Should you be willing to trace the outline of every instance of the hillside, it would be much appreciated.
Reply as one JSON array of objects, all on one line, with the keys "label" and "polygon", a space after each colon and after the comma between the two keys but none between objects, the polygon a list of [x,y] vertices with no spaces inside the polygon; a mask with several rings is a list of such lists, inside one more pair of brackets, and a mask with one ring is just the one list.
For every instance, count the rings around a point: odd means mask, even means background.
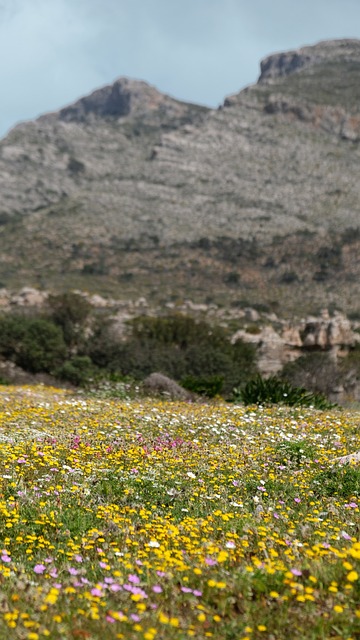
[{"label": "hillside", "polygon": [[276,54],[262,61],[259,82],[226,99],[217,111],[182,102],[162,94],[144,82],[122,78],[62,109],[16,127],[0,143],[0,285],[13,288],[29,285],[52,289],[74,287],[120,298],[143,295],[156,303],[187,298],[226,305],[260,305],[288,316],[317,311],[325,306],[357,314],[360,289],[360,193],[359,172],[360,150],[360,40],[341,40],[322,43],[293,52]]}]

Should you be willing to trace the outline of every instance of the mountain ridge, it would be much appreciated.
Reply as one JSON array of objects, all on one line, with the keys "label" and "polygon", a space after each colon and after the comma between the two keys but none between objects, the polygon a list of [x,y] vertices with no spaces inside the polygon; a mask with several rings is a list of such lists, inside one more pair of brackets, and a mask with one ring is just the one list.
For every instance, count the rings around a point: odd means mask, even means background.
[{"label": "mountain ridge", "polygon": [[[161,300],[190,297],[201,301],[212,296],[223,305],[261,302],[273,307],[281,305],[286,313],[298,313],[299,296],[308,311],[332,304],[345,311],[357,309],[360,268],[358,263],[360,186],[358,180],[360,114],[358,98],[360,73],[360,40],[338,40],[270,56],[263,61],[258,82],[227,98],[219,109],[211,109],[166,96],[144,82],[121,78],[59,110],[14,128],[0,143],[0,280],[5,286],[42,285],[46,288],[70,286],[111,294],[119,290],[130,296],[138,293]],[[35,252],[29,256],[29,244]]]}]

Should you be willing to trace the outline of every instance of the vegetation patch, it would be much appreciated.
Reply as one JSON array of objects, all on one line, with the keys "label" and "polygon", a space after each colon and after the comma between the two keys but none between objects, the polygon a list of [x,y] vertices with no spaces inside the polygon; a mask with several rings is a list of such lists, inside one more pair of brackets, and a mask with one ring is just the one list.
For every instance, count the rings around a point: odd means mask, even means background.
[{"label": "vegetation patch", "polygon": [[43,387],[5,388],[0,394],[0,572],[1,590],[0,637],[17,640],[70,639],[142,640],[199,638],[285,639],[356,638],[360,633],[360,602],[359,469],[353,466],[333,467],[334,459],[353,452],[358,445],[358,416],[334,411],[323,413],[281,406],[251,408],[222,403],[202,404],[155,401],[91,397]]}]

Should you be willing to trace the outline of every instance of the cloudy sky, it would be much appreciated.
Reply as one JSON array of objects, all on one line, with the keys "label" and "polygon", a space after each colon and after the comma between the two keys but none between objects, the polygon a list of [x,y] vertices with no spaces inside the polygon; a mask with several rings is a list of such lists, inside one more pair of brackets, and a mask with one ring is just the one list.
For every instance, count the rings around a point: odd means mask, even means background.
[{"label": "cloudy sky", "polygon": [[257,80],[260,59],[273,52],[295,48],[329,38],[360,37],[360,0],[0,0],[0,137],[19,121],[35,118],[42,113],[56,109],[123,75],[148,81],[162,91],[180,99],[217,107],[228,94],[234,93]]}]

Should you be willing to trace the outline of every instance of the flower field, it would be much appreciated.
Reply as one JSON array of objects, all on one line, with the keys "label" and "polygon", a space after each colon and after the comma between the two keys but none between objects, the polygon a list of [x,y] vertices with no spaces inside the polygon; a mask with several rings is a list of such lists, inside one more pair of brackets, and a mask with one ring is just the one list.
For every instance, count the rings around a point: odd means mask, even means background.
[{"label": "flower field", "polygon": [[331,464],[331,460],[359,449],[359,414],[336,411],[321,413],[309,409],[245,407],[236,405],[171,403],[146,400],[130,401],[76,397],[60,389],[1,387],[0,404],[0,638],[15,640],[69,639],[180,640],[189,638],[234,640],[360,638],[360,466]]}]

